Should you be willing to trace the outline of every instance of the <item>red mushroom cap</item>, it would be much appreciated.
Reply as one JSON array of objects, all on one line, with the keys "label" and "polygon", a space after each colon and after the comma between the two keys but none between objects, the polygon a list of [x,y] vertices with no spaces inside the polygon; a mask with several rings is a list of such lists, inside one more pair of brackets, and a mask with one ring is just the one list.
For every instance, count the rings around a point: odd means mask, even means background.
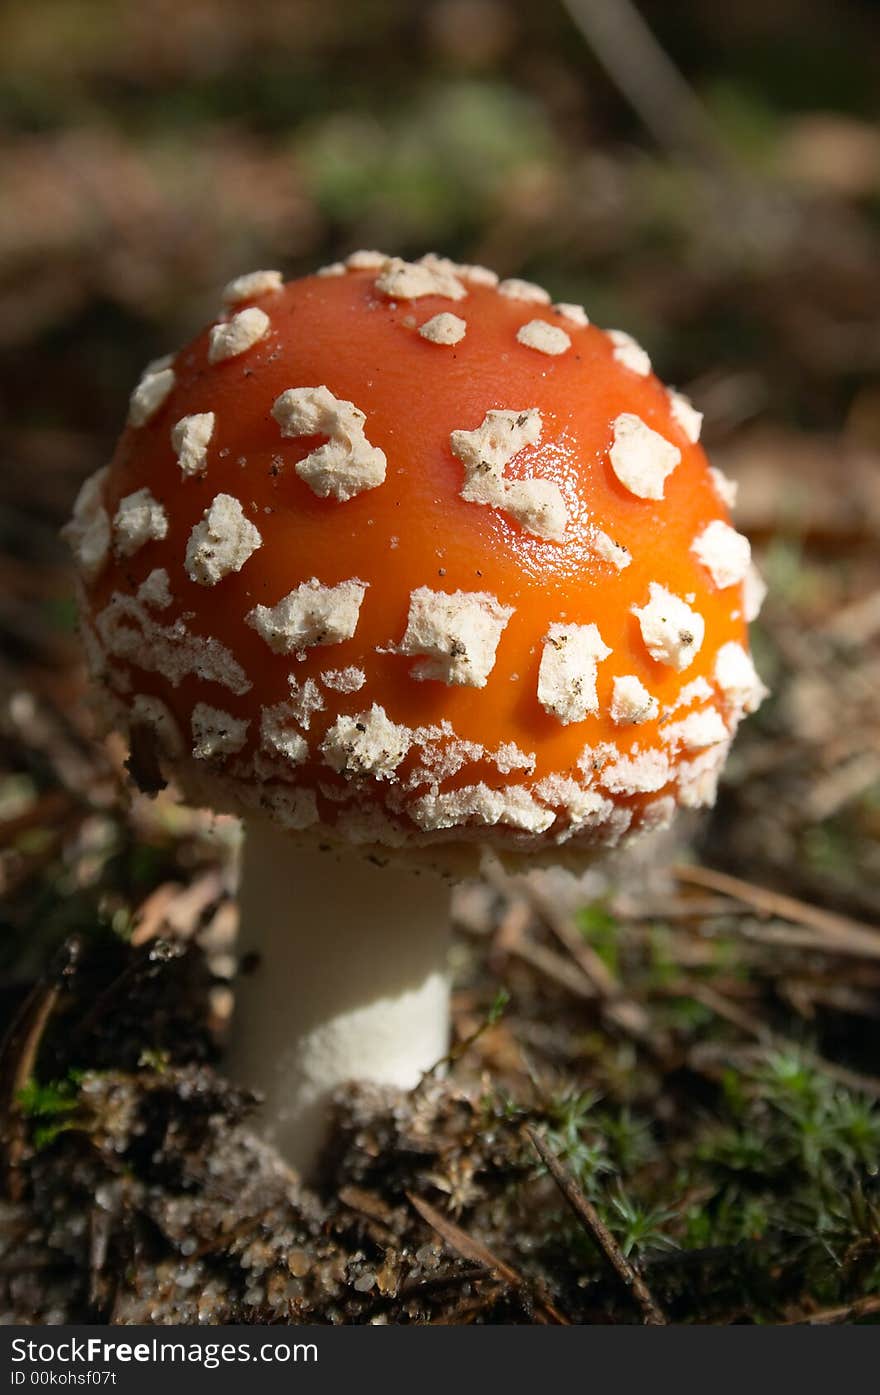
[{"label": "red mushroom cap", "polygon": [[552,305],[541,288],[429,256],[414,264],[363,252],[312,276],[283,285],[277,272],[254,272],[227,287],[225,316],[172,358],[151,364],[133,394],[129,420],[110,466],[84,485],[68,533],[79,564],[89,659],[123,723],[149,729],[185,791],[217,807],[264,812],[293,829],[369,844],[416,845],[471,838],[522,848],[616,843],[624,833],[667,821],[677,805],[709,804],[734,731],[764,693],[746,649],[754,592],[748,543],[729,523],[730,483],[709,467],[698,441],[700,414],[652,375],[647,355],[626,334],[594,328],[578,305]]}]

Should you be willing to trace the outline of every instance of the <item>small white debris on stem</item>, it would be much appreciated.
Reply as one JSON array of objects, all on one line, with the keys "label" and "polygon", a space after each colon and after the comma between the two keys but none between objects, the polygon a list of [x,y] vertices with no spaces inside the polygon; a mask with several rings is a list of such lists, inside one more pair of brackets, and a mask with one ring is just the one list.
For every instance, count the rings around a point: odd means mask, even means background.
[{"label": "small white debris on stem", "polygon": [[272,415],[280,427],[283,437],[322,435],[329,437],[328,443],[312,451],[294,467],[298,476],[321,498],[332,495],[342,503],[362,492],[380,486],[385,481],[387,461],[383,451],[369,442],[365,434],[366,415],[351,402],[334,396],[327,387],[323,386],[287,389],[277,397],[272,407]]},{"label": "small white debris on stem", "polygon": [[605,645],[595,624],[584,625],[552,623],[545,638],[538,678],[538,700],[545,711],[554,716],[564,725],[584,720],[588,715],[599,711],[596,686],[598,662],[608,657],[612,651]]},{"label": "small white debris on stem", "polygon": [[613,439],[609,454],[610,463],[617,477],[626,489],[640,498],[650,500],[661,500],[664,496],[665,481],[681,461],[681,451],[633,413],[621,413],[612,422]]},{"label": "small white debris on stem", "polygon": [[213,586],[230,574],[239,571],[251,556],[262,544],[262,538],[255,526],[245,517],[240,501],[231,495],[221,493],[216,496],[204,513],[202,520],[193,527],[186,549],[185,566],[190,579],[201,586]]}]

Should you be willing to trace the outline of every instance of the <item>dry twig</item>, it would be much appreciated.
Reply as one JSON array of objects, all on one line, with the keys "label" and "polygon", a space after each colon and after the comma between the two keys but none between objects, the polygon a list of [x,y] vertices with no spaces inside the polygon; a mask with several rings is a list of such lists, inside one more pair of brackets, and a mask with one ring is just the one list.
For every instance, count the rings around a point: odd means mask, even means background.
[{"label": "dry twig", "polygon": [[[422,1198],[408,1191],[407,1198],[419,1214],[443,1239],[450,1247],[464,1258],[481,1265],[496,1275],[510,1287],[528,1293],[526,1282],[520,1274],[504,1261],[500,1259],[480,1241],[471,1236]],[[568,1320],[545,1298],[537,1298],[535,1315],[539,1322],[560,1325],[568,1325]]]},{"label": "dry twig", "polygon": [[802,1313],[786,1321],[783,1325],[834,1325],[844,1322],[850,1322],[869,1315],[880,1312],[880,1296],[869,1296],[853,1303],[817,1310],[810,1313]]},{"label": "dry twig", "polygon": [[699,159],[714,169],[729,162],[729,155],[705,109],[630,0],[562,0],[572,19],[615,84],[660,144]]},{"label": "dry twig", "polygon": [[643,1314],[645,1325],[666,1325],[666,1320],[644,1280],[623,1254],[614,1237],[568,1171],[558,1160],[541,1136],[526,1125],[525,1132],[572,1211],[591,1236],[622,1283],[631,1291]]},{"label": "dry twig", "polygon": [[874,956],[880,946],[880,929],[866,923],[814,906],[782,893],[754,885],[742,879],[701,866],[682,864],[674,867],[673,872],[678,881],[721,893],[750,906],[764,915],[777,918],[812,929],[832,942],[828,947],[833,950],[840,943],[862,946]]}]

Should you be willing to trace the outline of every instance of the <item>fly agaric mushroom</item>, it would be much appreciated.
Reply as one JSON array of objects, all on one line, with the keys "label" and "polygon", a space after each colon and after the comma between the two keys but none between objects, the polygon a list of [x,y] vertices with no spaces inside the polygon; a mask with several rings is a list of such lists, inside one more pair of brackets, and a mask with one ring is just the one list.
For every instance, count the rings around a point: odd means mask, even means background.
[{"label": "fly agaric mushroom", "polygon": [[652,375],[646,353],[625,333],[594,328],[579,305],[553,304],[542,288],[428,255],[416,264],[363,252],[307,278],[284,284],[276,272],[257,272],[231,283],[219,321],[173,357],[150,365],[133,394],[129,420],[111,464],[83,485],[67,534],[79,565],[87,656],[116,722],[152,747],[189,799],[243,816],[242,938],[258,965],[240,984],[232,1054],[238,1076],[265,1092],[267,1130],[291,1160],[308,1170],[321,1141],[330,1091],[350,1077],[411,1088],[448,1046],[447,887],[424,872],[429,863],[451,868],[480,845],[547,858],[611,848],[631,834],[667,824],[677,807],[709,805],[737,723],[764,695],[746,646],[756,588],[747,541],[729,525],[730,482],[709,467],[699,443],[700,413]]}]

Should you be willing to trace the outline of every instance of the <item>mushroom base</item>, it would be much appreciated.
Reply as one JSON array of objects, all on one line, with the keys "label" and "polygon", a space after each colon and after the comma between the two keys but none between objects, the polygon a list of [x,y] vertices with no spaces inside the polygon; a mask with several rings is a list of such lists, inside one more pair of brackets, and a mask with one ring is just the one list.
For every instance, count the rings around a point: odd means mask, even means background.
[{"label": "mushroom base", "polygon": [[449,1024],[449,885],[429,870],[388,860],[380,867],[355,848],[305,846],[260,819],[246,822],[241,885],[240,969],[229,1054],[230,1074],[265,1097],[260,1117],[263,1135],[305,1176],[310,1176],[325,1138],[332,1093],[353,1078],[408,1089],[447,1052]]}]

